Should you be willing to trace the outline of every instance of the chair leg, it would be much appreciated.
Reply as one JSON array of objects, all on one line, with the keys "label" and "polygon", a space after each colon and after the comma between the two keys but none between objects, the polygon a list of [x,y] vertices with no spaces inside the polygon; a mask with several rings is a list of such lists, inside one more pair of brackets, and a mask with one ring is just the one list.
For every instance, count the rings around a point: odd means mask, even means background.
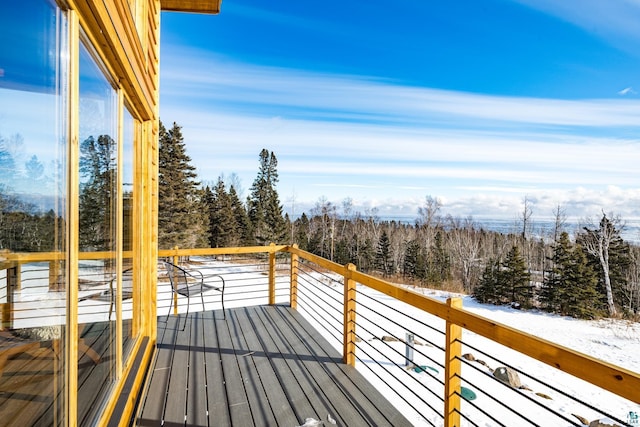
[{"label": "chair leg", "polygon": [[168,323],[168,319],[171,313],[171,310],[173,303],[174,296],[172,292],[170,299],[169,306],[169,310],[165,320],[165,323]]},{"label": "chair leg", "polygon": [[190,298],[191,297],[187,296],[187,310],[184,323],[183,326],[182,331],[184,331],[186,327],[186,323],[188,318],[189,312],[190,302]]},{"label": "chair leg", "polygon": [[221,296],[221,302],[223,313],[223,319],[227,320],[226,319],[226,313],[224,303],[224,293],[222,293]]}]

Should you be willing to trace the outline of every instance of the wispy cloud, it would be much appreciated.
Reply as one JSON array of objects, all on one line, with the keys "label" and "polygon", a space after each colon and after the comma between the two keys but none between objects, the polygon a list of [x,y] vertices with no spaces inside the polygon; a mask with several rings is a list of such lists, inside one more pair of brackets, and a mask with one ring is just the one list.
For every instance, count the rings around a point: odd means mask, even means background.
[{"label": "wispy cloud", "polygon": [[213,180],[220,174],[238,173],[247,187],[256,175],[258,152],[264,147],[275,151],[279,158],[280,190],[283,200],[294,191],[301,205],[311,206],[322,194],[336,201],[351,196],[363,206],[380,206],[386,213],[395,206],[397,212],[416,211],[426,193],[442,197],[458,215],[517,214],[523,195],[535,195],[541,211],[550,214],[556,204],[568,202],[579,215],[609,207],[631,215],[639,202],[640,179],[636,172],[640,152],[639,131],[640,101],[634,99],[574,100],[506,97],[405,86],[395,82],[360,76],[336,75],[239,63],[218,57],[188,54],[189,61],[169,60],[164,52],[161,110],[161,118],[183,124],[185,140],[202,179]]},{"label": "wispy cloud", "polygon": [[632,95],[637,93],[632,87],[628,87],[618,91],[618,93],[619,95],[624,96],[631,94],[633,94]]},{"label": "wispy cloud", "polygon": [[393,82],[361,76],[346,76],[236,63],[221,58],[195,54],[188,55],[190,61],[164,59],[172,68],[163,69],[163,95],[176,98],[187,96],[196,102],[217,104],[219,108],[234,109],[260,114],[270,111],[277,115],[310,119],[409,124],[430,122],[433,126],[463,120],[474,120],[479,125],[510,122],[520,125],[554,125],[592,127],[599,126],[635,126],[640,112],[640,102],[631,103],[618,100],[567,100],[496,96],[399,85]]}]

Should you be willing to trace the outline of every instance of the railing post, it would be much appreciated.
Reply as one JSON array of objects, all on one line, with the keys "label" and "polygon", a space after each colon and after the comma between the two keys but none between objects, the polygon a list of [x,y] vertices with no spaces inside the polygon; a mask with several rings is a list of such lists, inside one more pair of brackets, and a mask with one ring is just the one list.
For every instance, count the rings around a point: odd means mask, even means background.
[{"label": "railing post", "polygon": [[7,278],[8,290],[17,291],[21,291],[21,264],[16,262],[15,266],[7,269]]},{"label": "railing post", "polygon": [[[447,320],[446,325],[445,373],[445,427],[460,427],[460,416],[461,412],[460,407],[461,402],[460,398],[461,392],[461,353],[462,347],[461,343],[462,331],[461,327]],[[452,308],[462,308],[462,298],[447,298],[447,305]]]},{"label": "railing post", "polygon": [[[298,276],[298,271],[299,257],[297,254],[291,253],[290,272],[290,307],[295,310],[297,309],[297,298]],[[293,249],[298,249],[298,244],[293,244]]]},{"label": "railing post", "polygon": [[356,266],[350,263],[346,265],[347,271],[344,278],[344,318],[343,323],[344,327],[343,338],[343,363],[351,366],[355,366],[356,317],[356,282],[351,277],[351,272],[356,270]]},{"label": "railing post", "polygon": [[0,304],[1,310],[1,318],[0,329],[8,328],[7,329],[13,328],[13,285],[11,278],[11,272],[12,268],[6,268],[6,303]]},{"label": "railing post", "polygon": [[20,284],[15,282],[21,278],[17,274],[20,269],[20,263],[9,263],[9,265],[13,265],[13,267],[6,267],[6,276],[5,280],[6,284],[6,303],[0,304],[1,308],[1,321],[0,328],[13,328],[13,292]]},{"label": "railing post", "polygon": [[59,290],[60,266],[60,260],[53,260],[49,262],[49,290],[54,291]]},{"label": "railing post", "polygon": [[270,245],[269,258],[269,278],[268,301],[268,305],[275,305],[275,285],[276,279],[276,257],[274,248],[276,244],[272,242]]},{"label": "railing post", "polygon": [[[174,315],[178,315],[178,297],[177,293],[173,292],[173,289],[171,290],[172,294],[174,309]],[[178,265],[179,263],[179,257],[177,252],[179,248],[177,245],[173,247],[176,252],[176,254],[173,256],[172,261],[174,265]]]}]

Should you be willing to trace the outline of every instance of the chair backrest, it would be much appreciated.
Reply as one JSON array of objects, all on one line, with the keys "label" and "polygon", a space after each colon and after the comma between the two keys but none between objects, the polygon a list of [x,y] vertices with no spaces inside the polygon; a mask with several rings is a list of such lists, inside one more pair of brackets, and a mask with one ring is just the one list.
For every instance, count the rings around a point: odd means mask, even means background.
[{"label": "chair backrest", "polygon": [[181,268],[169,262],[164,262],[164,263],[173,291],[183,295],[188,289],[188,282],[187,273]]}]

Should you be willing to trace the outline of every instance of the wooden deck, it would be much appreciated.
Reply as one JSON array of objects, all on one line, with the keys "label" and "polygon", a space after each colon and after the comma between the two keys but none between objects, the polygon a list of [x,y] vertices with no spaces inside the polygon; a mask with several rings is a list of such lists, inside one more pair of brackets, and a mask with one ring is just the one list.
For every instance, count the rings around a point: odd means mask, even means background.
[{"label": "wooden deck", "polygon": [[352,367],[342,364],[341,356],[297,313],[288,307],[275,305],[238,308],[227,310],[225,320],[221,310],[188,314],[185,331],[181,330],[185,320],[184,315],[170,317],[167,323],[160,317],[158,325],[158,353],[136,422],[140,426],[300,426],[309,418],[323,421],[325,426],[333,425],[332,420],[339,426],[406,426],[411,425],[385,398]]}]

